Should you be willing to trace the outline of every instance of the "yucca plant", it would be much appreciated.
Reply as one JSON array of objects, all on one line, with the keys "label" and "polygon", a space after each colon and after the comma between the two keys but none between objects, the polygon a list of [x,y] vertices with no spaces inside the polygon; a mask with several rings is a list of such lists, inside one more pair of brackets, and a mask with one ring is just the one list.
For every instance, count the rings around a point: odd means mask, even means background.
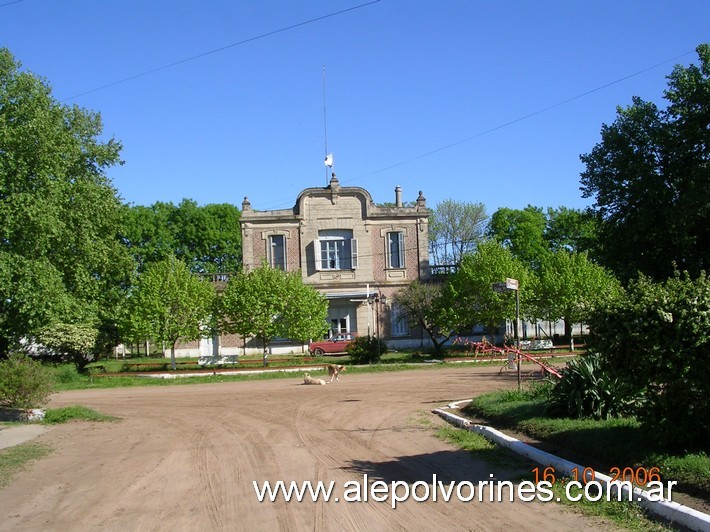
[{"label": "yucca plant", "polygon": [[550,415],[562,417],[604,419],[630,414],[639,401],[638,397],[630,394],[627,388],[607,371],[601,367],[599,356],[595,354],[591,354],[570,362],[561,372],[563,377],[557,381],[551,391],[548,411]]}]

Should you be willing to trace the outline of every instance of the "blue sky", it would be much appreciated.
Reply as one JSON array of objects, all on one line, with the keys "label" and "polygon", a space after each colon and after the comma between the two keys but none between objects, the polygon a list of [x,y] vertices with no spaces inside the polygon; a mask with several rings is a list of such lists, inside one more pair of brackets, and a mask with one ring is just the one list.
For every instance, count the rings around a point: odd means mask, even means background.
[{"label": "blue sky", "polygon": [[[0,0],[0,46],[8,47],[25,68],[48,79],[57,98],[101,113],[106,134],[122,141],[125,164],[108,172],[124,201],[141,205],[192,198],[200,204],[229,202],[239,206],[246,195],[255,210],[290,208],[303,188],[326,185],[325,136],[341,184],[366,188],[377,202],[394,201],[394,186],[401,185],[404,199],[411,202],[422,189],[431,208],[446,198],[483,203],[491,215],[498,207],[583,207],[591,204],[579,192],[580,154],[589,152],[598,141],[601,126],[614,120],[617,105],[629,105],[633,94],[661,104],[667,76],[675,65],[697,62],[696,45],[710,41],[710,3],[706,0],[638,0],[485,2],[470,0],[280,0],[190,0]],[[324,64],[327,129],[324,124]]]}]

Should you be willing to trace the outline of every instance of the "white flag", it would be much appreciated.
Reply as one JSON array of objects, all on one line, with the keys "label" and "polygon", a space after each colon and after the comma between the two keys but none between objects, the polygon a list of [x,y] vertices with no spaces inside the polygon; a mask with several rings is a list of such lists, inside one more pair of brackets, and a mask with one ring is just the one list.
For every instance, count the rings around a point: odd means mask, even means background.
[{"label": "white flag", "polygon": [[325,165],[332,168],[333,166],[333,157],[332,153],[326,156],[324,161]]}]

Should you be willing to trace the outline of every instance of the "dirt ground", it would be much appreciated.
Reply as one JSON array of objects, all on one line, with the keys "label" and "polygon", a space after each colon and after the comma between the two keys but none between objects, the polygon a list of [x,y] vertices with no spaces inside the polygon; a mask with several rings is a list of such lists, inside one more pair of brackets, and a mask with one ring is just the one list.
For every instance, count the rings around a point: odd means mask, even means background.
[{"label": "dirt ground", "polygon": [[[17,476],[0,494],[0,530],[418,530],[570,530],[599,529],[599,523],[553,503],[453,501],[401,502],[393,510],[389,502],[345,502],[345,491],[368,475],[370,485],[376,480],[431,483],[434,473],[443,482],[506,479],[505,467],[485,464],[435,437],[431,426],[444,423],[429,410],[488,391],[516,385],[514,371],[498,375],[498,368],[453,367],[392,373],[344,374],[340,382],[323,386],[304,386],[298,378],[244,382],[64,392],[53,396],[50,407],[82,404],[122,420],[111,423],[73,423],[57,426],[34,440],[52,445],[54,452]],[[335,481],[334,493],[341,501],[259,502],[252,483],[267,481]]]}]

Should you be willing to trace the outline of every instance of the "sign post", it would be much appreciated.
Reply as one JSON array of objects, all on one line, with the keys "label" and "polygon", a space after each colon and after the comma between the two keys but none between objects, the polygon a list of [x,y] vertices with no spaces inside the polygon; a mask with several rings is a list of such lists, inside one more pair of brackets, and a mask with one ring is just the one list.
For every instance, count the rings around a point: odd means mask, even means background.
[{"label": "sign post", "polygon": [[517,279],[507,278],[505,282],[497,283],[493,283],[492,289],[497,292],[502,293],[511,291],[515,291],[515,313],[514,334],[516,342],[516,361],[517,371],[518,389],[521,390],[521,366],[519,328],[519,314],[520,310],[519,299],[519,282]]}]

